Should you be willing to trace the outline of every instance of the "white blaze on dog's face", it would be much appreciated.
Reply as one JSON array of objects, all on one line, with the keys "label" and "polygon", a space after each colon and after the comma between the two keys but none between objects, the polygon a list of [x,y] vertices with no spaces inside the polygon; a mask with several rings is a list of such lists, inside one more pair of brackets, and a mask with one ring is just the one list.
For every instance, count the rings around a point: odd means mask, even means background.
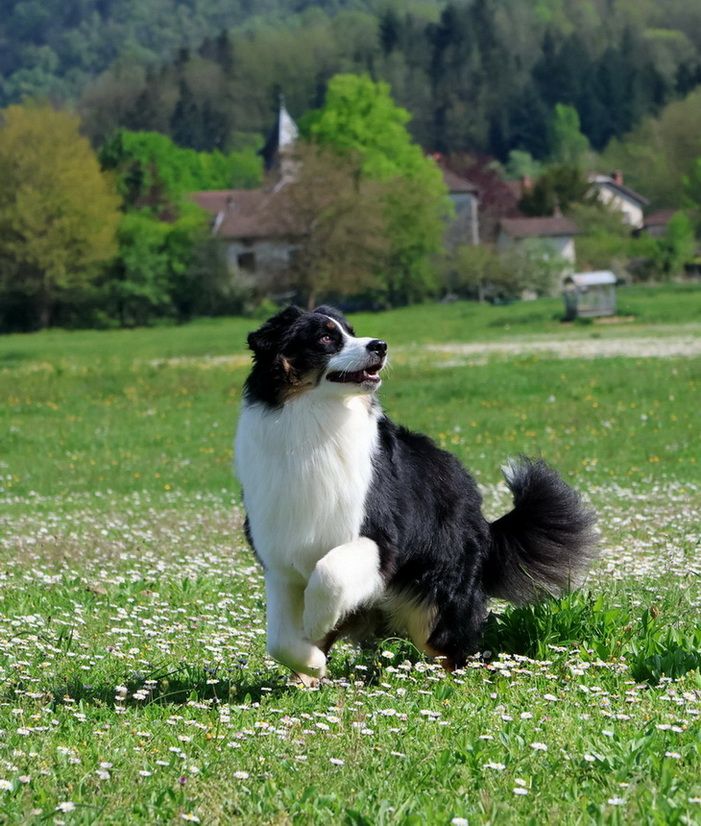
[{"label": "white blaze on dog's face", "polygon": [[334,325],[341,334],[340,349],[329,358],[323,380],[353,392],[358,390],[375,392],[381,384],[380,372],[386,362],[387,344],[382,340],[369,337],[356,337],[346,330],[339,321],[329,316],[329,323]]},{"label": "white blaze on dog's face", "polygon": [[357,337],[343,315],[333,308],[324,306],[310,312],[305,312],[295,307],[288,308],[266,322],[261,328],[250,335],[248,341],[254,355],[254,366],[246,385],[249,400],[261,401],[275,407],[310,391],[332,398],[374,393],[381,385],[380,372],[386,363],[387,344],[379,338]]}]

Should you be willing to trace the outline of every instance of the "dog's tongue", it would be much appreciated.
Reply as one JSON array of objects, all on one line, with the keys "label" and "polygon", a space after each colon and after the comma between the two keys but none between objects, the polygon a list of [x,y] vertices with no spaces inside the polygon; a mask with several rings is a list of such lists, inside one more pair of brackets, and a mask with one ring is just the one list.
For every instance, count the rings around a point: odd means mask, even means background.
[{"label": "dog's tongue", "polygon": [[366,369],[352,372],[336,372],[330,373],[327,377],[329,381],[341,383],[361,383],[365,381],[378,381],[379,377],[376,372],[369,372]]}]

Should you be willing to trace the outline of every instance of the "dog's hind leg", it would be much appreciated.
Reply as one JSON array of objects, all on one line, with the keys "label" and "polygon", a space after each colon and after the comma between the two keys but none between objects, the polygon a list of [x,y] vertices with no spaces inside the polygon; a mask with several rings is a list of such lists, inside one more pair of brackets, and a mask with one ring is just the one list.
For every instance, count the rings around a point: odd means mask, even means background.
[{"label": "dog's hind leg", "polygon": [[265,578],[267,602],[267,648],[270,655],[278,661],[299,673],[304,683],[309,684],[302,675],[319,678],[325,674],[326,660],[324,652],[317,646],[305,638],[302,625],[304,602],[304,583],[268,571]]},{"label": "dog's hind leg", "polygon": [[363,537],[351,542],[335,547],[317,562],[304,593],[303,628],[308,640],[320,641],[325,639],[329,633],[335,629],[341,620],[360,607],[371,603],[383,593],[385,584],[380,568],[380,555],[378,547],[373,540]]}]

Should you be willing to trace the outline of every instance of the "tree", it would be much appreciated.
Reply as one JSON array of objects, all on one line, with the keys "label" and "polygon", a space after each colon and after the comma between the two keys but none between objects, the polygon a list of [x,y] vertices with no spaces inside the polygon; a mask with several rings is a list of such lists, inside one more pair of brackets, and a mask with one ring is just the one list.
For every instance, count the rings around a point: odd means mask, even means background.
[{"label": "tree", "polygon": [[577,167],[581,165],[583,157],[589,148],[588,140],[581,132],[579,114],[573,106],[557,103],[554,109],[552,127],[552,160],[561,164]]},{"label": "tree", "polygon": [[508,159],[503,171],[503,173],[507,180],[532,179],[539,177],[543,172],[542,164],[535,160],[529,152],[516,149],[509,152]]},{"label": "tree", "polygon": [[684,196],[684,202],[689,211],[695,225],[697,233],[701,234],[701,157],[697,157],[692,164],[688,175],[683,176]]},{"label": "tree", "polygon": [[[477,300],[481,302],[494,298],[506,288],[509,293],[513,290],[506,283],[511,273],[503,267],[501,258],[490,248],[485,246],[461,245],[444,261],[445,287],[448,293]],[[514,284],[513,291],[518,293],[518,285]]]},{"label": "tree", "polygon": [[537,216],[546,216],[555,214],[558,210],[567,211],[572,204],[584,201],[588,192],[589,186],[582,172],[578,167],[565,164],[557,164],[547,168],[545,172],[538,180],[532,190],[525,193],[518,205],[526,215]]},{"label": "tree", "polygon": [[551,119],[550,110],[540,96],[533,83],[528,83],[524,88],[514,92],[509,96],[506,107],[506,123],[503,149],[517,148],[530,152],[535,158],[543,160],[550,155],[552,137],[551,130]]},{"label": "tree", "polygon": [[502,256],[502,270],[506,275],[501,295],[508,298],[516,297],[524,291],[531,291],[540,296],[552,295],[557,288],[564,274],[571,270],[571,264],[556,252],[552,244],[545,239],[529,238],[515,245]]},{"label": "tree", "polygon": [[308,115],[302,122],[303,130],[313,142],[329,147],[341,155],[358,157],[361,178],[384,184],[383,202],[390,248],[384,282],[389,302],[400,303],[417,299],[433,292],[438,286],[431,260],[441,249],[445,228],[445,219],[450,215],[451,207],[441,173],[434,161],[426,157],[407,131],[408,113],[393,102],[388,85],[374,82],[367,76],[337,75],[329,83],[324,106]]},{"label": "tree", "polygon": [[178,146],[167,136],[154,132],[134,132],[122,129],[113,134],[103,145],[100,151],[102,168],[116,172],[118,189],[127,208],[149,208],[155,213],[172,214],[189,193],[200,190],[254,187],[262,181],[262,163],[253,144],[239,151],[224,152],[200,152]]},{"label": "tree", "polygon": [[655,118],[647,118],[634,130],[621,139],[611,141],[602,156],[606,169],[625,169],[627,182],[650,199],[654,208],[670,207],[677,208],[682,202],[685,194],[684,178],[693,175],[693,167],[699,155],[699,136],[701,132],[701,89],[697,89],[684,99],[670,104]]},{"label": "tree", "polygon": [[691,261],[694,255],[696,246],[693,226],[689,218],[683,211],[674,214],[669,221],[664,235],[660,238],[655,240],[651,250],[654,264],[657,273],[665,279],[670,279],[682,273],[685,264]]},{"label": "tree", "polygon": [[319,296],[345,296],[356,295],[378,289],[377,277],[389,251],[382,184],[362,177],[357,156],[350,154],[340,157],[329,148],[301,143],[296,146],[296,178],[283,189],[278,200],[279,216],[298,240],[296,244],[292,276],[294,285],[310,309],[318,303]]},{"label": "tree", "polygon": [[173,315],[169,288],[169,271],[166,244],[169,226],[142,212],[130,212],[123,217],[119,229],[119,255],[107,287],[108,295],[121,326],[143,325],[149,322],[154,315]]},{"label": "tree", "polygon": [[[78,117],[46,106],[10,106],[3,112],[0,126],[0,291],[9,305],[22,314],[25,324],[40,328],[50,325],[55,308],[62,299],[88,288],[96,280],[100,266],[111,259],[116,250],[115,235],[119,218],[119,200],[109,179],[101,172],[97,159],[88,142],[80,135]],[[6,328],[16,323],[13,318],[5,316],[0,322]]]},{"label": "tree", "polygon": [[398,45],[400,38],[401,21],[395,9],[390,7],[385,11],[380,20],[380,43],[384,54],[389,55]]},{"label": "tree", "polygon": [[[123,216],[118,230],[119,254],[115,260],[104,288],[112,313],[122,326],[146,325],[156,318],[168,318],[186,321],[201,309],[211,311],[212,299],[217,293],[225,294],[226,286],[221,279],[221,265],[210,252],[211,239],[207,230],[207,222],[201,210],[192,205],[182,208],[178,219],[167,222],[158,220],[146,210],[131,210]],[[214,269],[208,273],[202,273],[202,255]]]},{"label": "tree", "polygon": [[465,245],[458,247],[445,266],[445,285],[448,292],[480,301],[512,300],[519,297],[526,289],[540,295],[551,295],[567,266],[567,262],[555,252],[551,244],[541,239],[527,239],[500,255],[490,247]]},{"label": "tree", "polygon": [[596,199],[586,203],[576,203],[569,206],[568,215],[576,224],[580,232],[576,240],[578,266],[584,270],[611,270],[623,276],[629,268],[630,260],[633,255],[635,241],[631,237],[631,229],[629,224],[625,223],[622,213],[606,205]]}]

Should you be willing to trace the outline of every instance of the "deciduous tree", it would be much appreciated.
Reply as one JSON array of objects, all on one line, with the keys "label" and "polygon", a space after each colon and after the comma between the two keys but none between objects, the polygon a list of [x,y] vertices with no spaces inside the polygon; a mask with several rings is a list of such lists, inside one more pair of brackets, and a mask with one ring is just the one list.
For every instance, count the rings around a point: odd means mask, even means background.
[{"label": "deciduous tree", "polygon": [[293,182],[287,184],[277,199],[278,217],[296,239],[292,277],[294,286],[310,308],[316,304],[320,295],[347,297],[379,289],[378,274],[383,271],[389,250],[386,215],[383,205],[383,185],[360,175],[360,160],[353,152],[340,157],[327,147],[300,142],[296,148],[297,173]]},{"label": "deciduous tree", "polygon": [[324,106],[309,115],[303,122],[303,128],[312,141],[331,148],[342,156],[359,158],[361,178],[383,184],[383,201],[390,249],[384,281],[388,298],[392,303],[401,303],[423,297],[437,288],[436,272],[430,260],[441,249],[446,219],[452,210],[439,168],[413,141],[407,129],[409,114],[393,102],[388,85],[374,82],[367,76],[338,75],[330,81]]},{"label": "deciduous tree", "polygon": [[[0,291],[4,297],[2,303],[13,308],[31,326],[49,326],[56,304],[64,297],[89,286],[97,276],[100,266],[111,259],[116,250],[115,235],[119,217],[119,200],[110,179],[102,173],[94,153],[86,139],[80,135],[78,118],[50,106],[10,106],[0,116]],[[5,316],[0,322],[6,327],[15,325],[16,319]]]}]

